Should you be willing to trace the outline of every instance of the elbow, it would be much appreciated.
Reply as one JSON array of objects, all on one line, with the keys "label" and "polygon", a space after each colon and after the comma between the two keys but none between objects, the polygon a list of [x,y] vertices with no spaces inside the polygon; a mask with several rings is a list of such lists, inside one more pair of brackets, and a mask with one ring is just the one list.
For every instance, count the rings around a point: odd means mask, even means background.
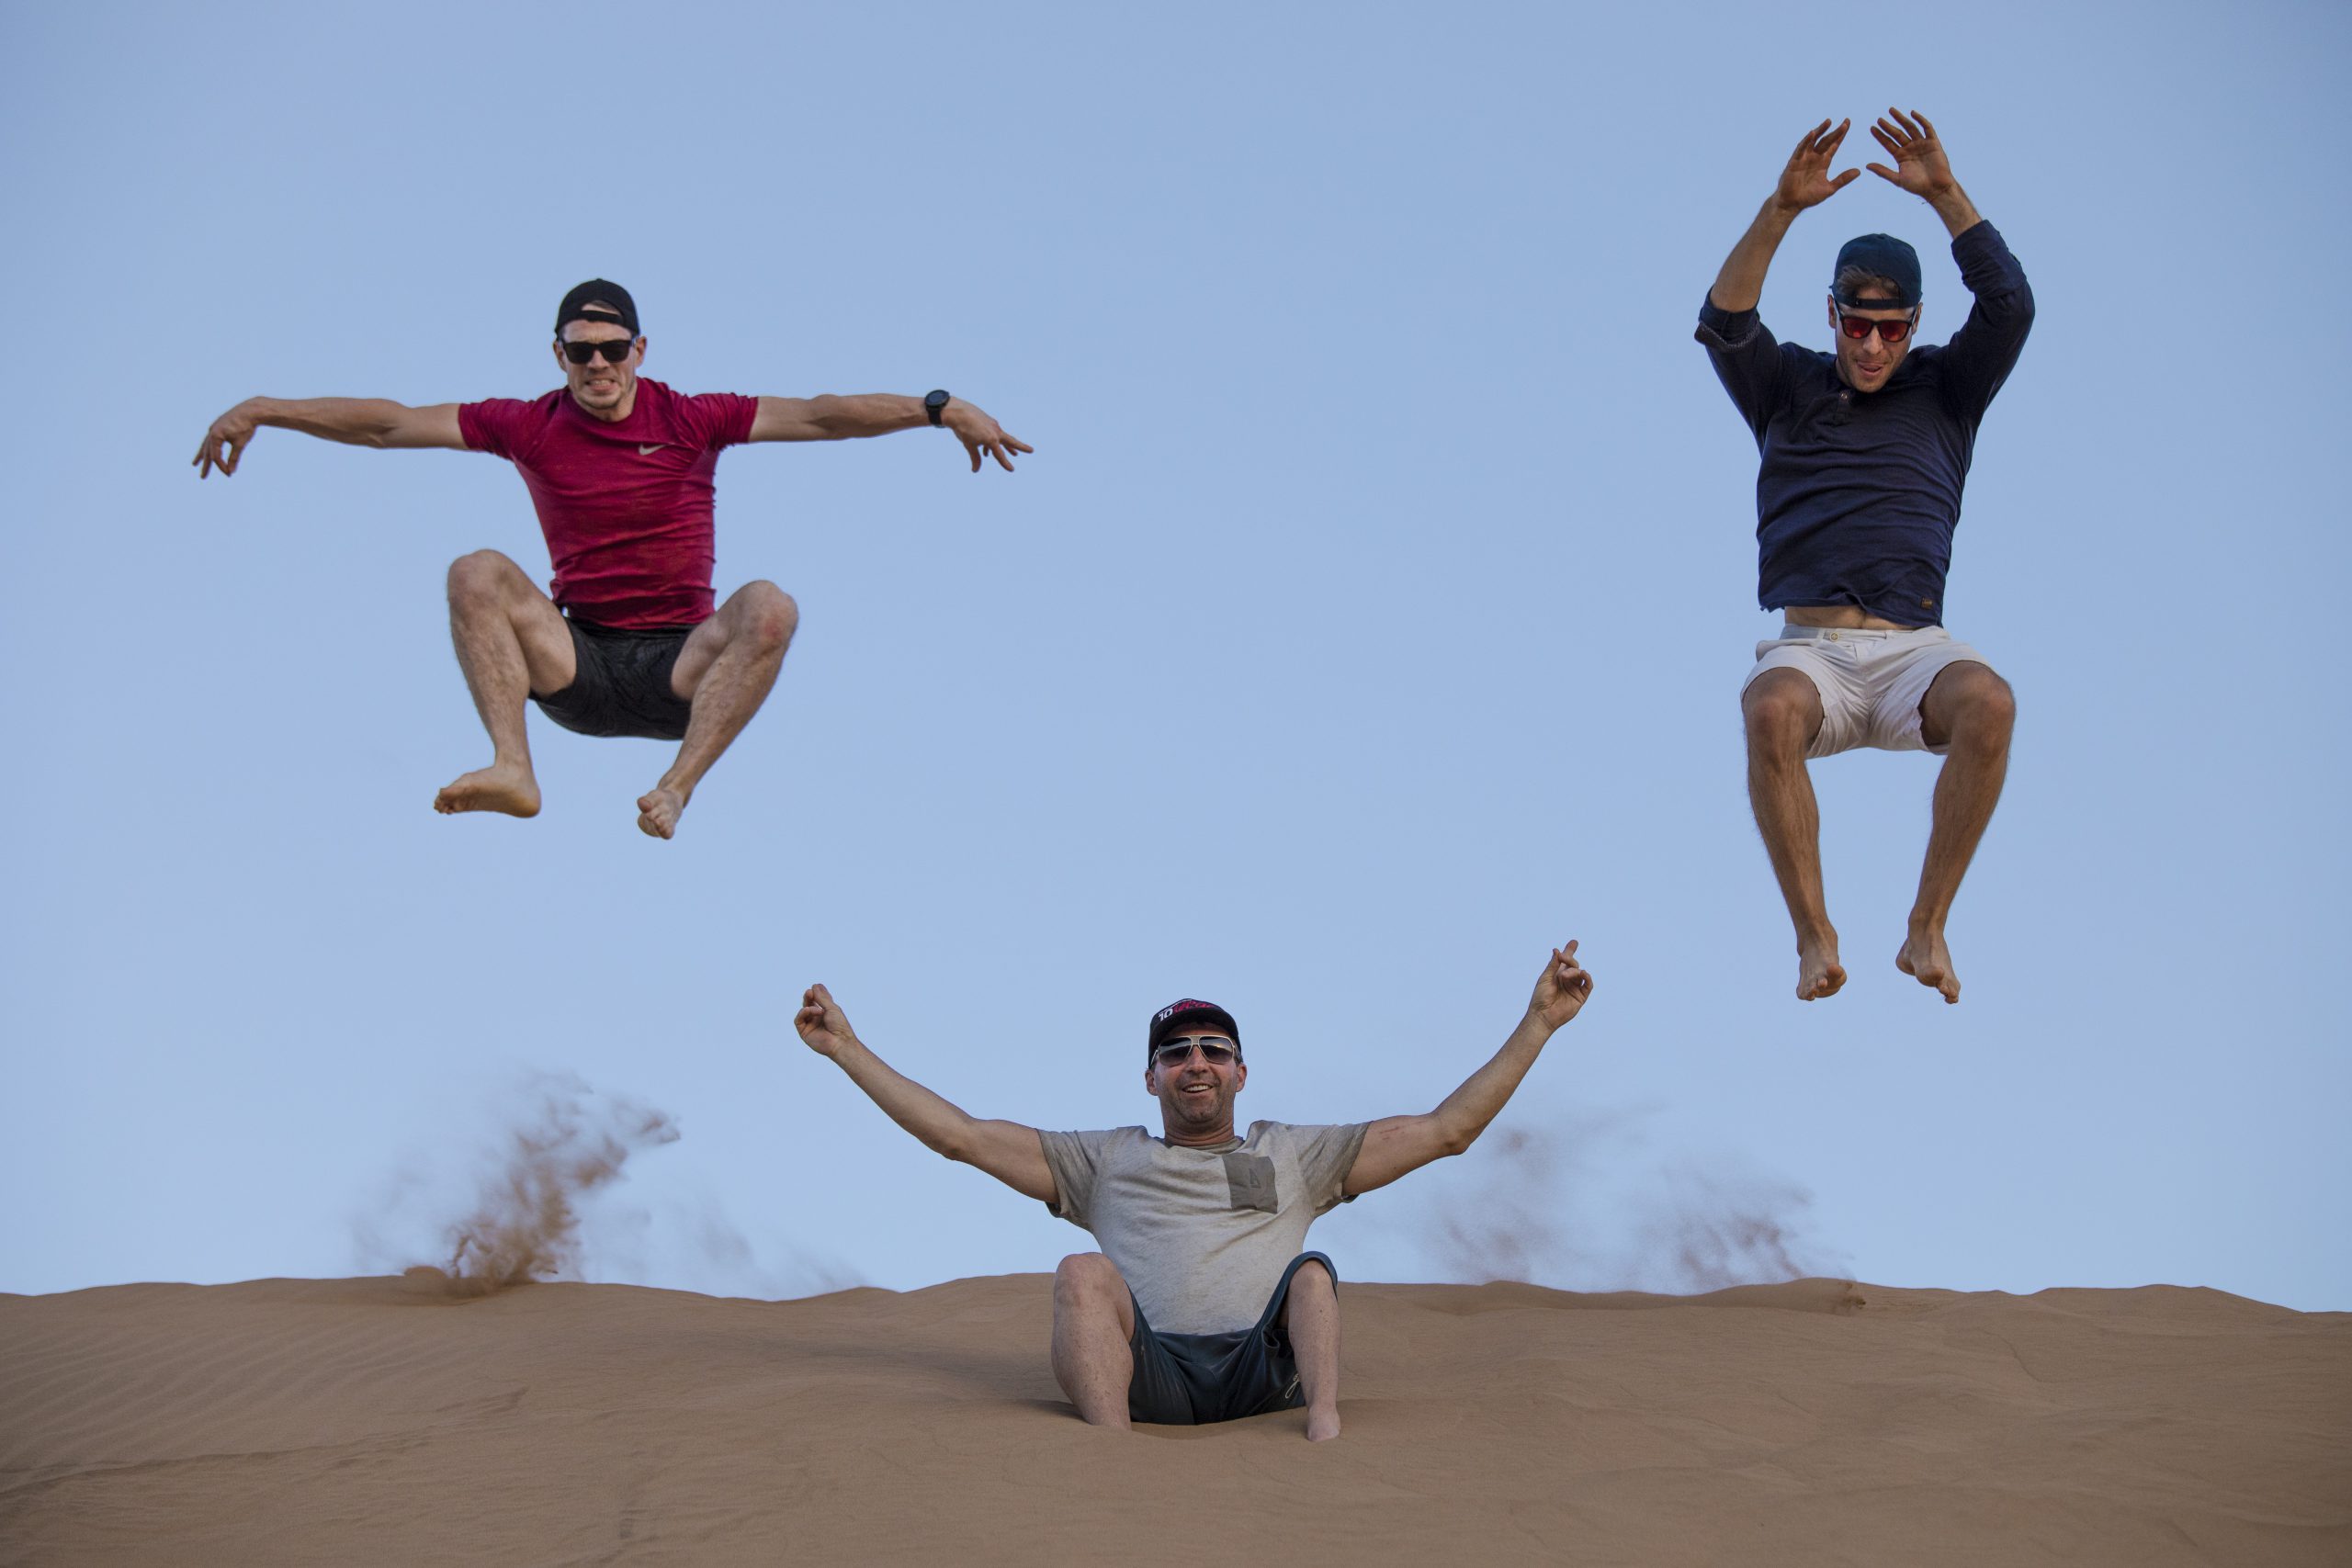
[{"label": "elbow", "polygon": [[1442,1158],[1460,1156],[1471,1147],[1483,1131],[1483,1127],[1446,1127],[1441,1129],[1437,1142],[1437,1156]]}]

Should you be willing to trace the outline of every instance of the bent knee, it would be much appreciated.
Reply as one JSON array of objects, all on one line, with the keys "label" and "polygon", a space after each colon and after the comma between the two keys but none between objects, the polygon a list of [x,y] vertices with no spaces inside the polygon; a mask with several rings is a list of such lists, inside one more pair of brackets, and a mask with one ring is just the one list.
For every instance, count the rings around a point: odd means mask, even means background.
[{"label": "bent knee", "polygon": [[1809,678],[1791,670],[1769,671],[1750,683],[1743,693],[1741,704],[1746,730],[1752,739],[1794,739],[1801,744],[1809,735],[1821,712],[1820,699]]},{"label": "bent knee", "polygon": [[1066,1256],[1057,1267],[1056,1284],[1057,1293],[1066,1291],[1125,1290],[1124,1276],[1107,1257],[1099,1252]]},{"label": "bent knee", "polygon": [[451,600],[503,597],[521,575],[521,570],[508,558],[495,549],[481,549],[461,557],[451,563],[447,575],[447,592]]},{"label": "bent knee", "polygon": [[796,632],[799,617],[798,606],[793,597],[772,582],[763,581],[747,584],[742,592],[744,603],[743,634],[763,647],[780,648],[786,646]]},{"label": "bent knee", "polygon": [[1313,1292],[1327,1293],[1335,1292],[1336,1283],[1330,1269],[1318,1259],[1310,1258],[1298,1266],[1292,1278],[1292,1289],[1295,1291],[1303,1287]]},{"label": "bent knee", "polygon": [[2006,740],[2014,726],[2018,707],[2012,686],[1988,667],[1979,664],[1956,665],[1936,682],[1954,739]]}]

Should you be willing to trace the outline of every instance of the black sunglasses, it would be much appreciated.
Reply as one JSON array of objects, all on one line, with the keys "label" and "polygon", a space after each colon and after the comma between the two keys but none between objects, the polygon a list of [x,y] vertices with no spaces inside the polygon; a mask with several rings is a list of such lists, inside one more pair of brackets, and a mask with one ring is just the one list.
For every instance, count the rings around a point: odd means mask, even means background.
[{"label": "black sunglasses", "polygon": [[591,342],[568,341],[560,344],[564,355],[574,366],[584,366],[600,354],[606,363],[616,365],[623,363],[634,349],[635,338]]},{"label": "black sunglasses", "polygon": [[1865,342],[1873,330],[1877,331],[1883,342],[1889,345],[1899,344],[1907,337],[1916,321],[1916,308],[1910,317],[1883,320],[1849,316],[1833,299],[1832,305],[1840,332],[1849,339]]},{"label": "black sunglasses", "polygon": [[1204,1062],[1213,1066],[1225,1066],[1238,1059],[1238,1052],[1234,1043],[1220,1036],[1188,1037],[1164,1043],[1155,1048],[1153,1057],[1158,1066],[1163,1069],[1174,1068],[1189,1061],[1196,1047]]}]

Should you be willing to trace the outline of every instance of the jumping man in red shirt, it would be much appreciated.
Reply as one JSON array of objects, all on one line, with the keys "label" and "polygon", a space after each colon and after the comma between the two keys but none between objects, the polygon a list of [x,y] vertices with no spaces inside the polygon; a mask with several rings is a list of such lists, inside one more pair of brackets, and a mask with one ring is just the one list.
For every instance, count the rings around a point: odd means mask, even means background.
[{"label": "jumping man in red shirt", "polygon": [[767,697],[797,623],[796,602],[769,581],[751,581],[713,609],[713,470],[720,449],[736,443],[846,439],[937,424],[956,434],[978,473],[985,454],[1011,472],[1011,454],[1032,452],[978,407],[938,389],[922,398],[888,394],[795,398],[686,395],[637,375],[647,349],[631,296],[618,285],[598,278],[571,289],[559,308],[554,352],[566,386],[533,400],[498,400],[411,408],[387,400],[250,398],[214,421],[195,460],[201,479],[215,468],[231,476],[257,429],[267,424],[355,446],[481,450],[514,461],[529,490],[556,570],[549,596],[505,555],[485,548],[453,562],[448,579],[453,644],[493,750],[491,766],[458,777],[435,795],[435,810],[536,816],[541,804],[525,728],[526,696],[559,725],[583,734],[681,740],[673,766],[638,803],[642,831],[667,840],[699,781]]}]

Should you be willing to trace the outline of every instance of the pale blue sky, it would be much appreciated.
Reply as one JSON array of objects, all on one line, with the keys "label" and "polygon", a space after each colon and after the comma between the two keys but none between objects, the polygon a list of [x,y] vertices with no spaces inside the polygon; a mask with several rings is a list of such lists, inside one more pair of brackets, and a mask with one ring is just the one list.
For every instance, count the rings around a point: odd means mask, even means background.
[{"label": "pale blue sky", "polygon": [[[2352,1306],[2344,1038],[2346,703],[2327,583],[2345,578],[2344,178],[2352,19],[2336,5],[1984,7],[1864,26],[1700,6],[1583,18],[1554,6],[343,7],[19,7],[0,23],[0,139],[9,166],[8,612],[18,827],[5,844],[4,1290],[338,1273],[421,1256],[524,1071],[559,1072],[668,1110],[684,1135],[637,1162],[591,1235],[590,1276],[763,1293],[1046,1268],[1082,1235],[902,1135],[788,1029],[799,987],[821,977],[879,1052],[977,1112],[1071,1127],[1149,1120],[1138,1050],[1148,1011],[1188,992],[1233,1008],[1251,1054],[1244,1114],[1314,1122],[1427,1109],[1501,1041],[1551,942],[1580,936],[1600,987],[1498,1125],[1521,1134],[1357,1204],[1316,1233],[1351,1278],[1465,1278],[1514,1244],[1548,1283],[1672,1282],[1657,1217],[1745,1206],[1788,1222],[1805,1263],[1908,1286],[2209,1285],[2305,1308]],[[1854,980],[1828,1004],[1794,1003],[1792,942],[1745,805],[1734,694],[1770,617],[1753,608],[1753,446],[1690,336],[1697,300],[1804,128],[1898,99],[1936,117],[1961,177],[2029,269],[2040,321],[1979,441],[1947,605],[2020,694],[2012,782],[1951,930],[1966,999],[1951,1010],[1891,968],[1924,837],[1932,761],[1860,754],[1820,766],[1828,886]],[[631,825],[668,749],[533,729],[548,809],[537,822],[435,818],[433,790],[487,757],[445,637],[445,565],[481,546],[547,570],[521,482],[495,458],[352,450],[266,431],[228,483],[187,467],[208,421],[248,393],[453,400],[546,390],[549,307],[594,274],[635,290],[658,377],[689,391],[957,390],[1038,448],[1017,475],[970,476],[944,435],[730,452],[719,466],[719,590],[768,576],[799,597],[805,626],[775,696],[663,845]],[[1766,321],[1810,343],[1837,243],[1883,228],[1922,249],[1931,342],[1966,309],[1934,215],[1869,175],[1795,228],[1764,296]]]}]

